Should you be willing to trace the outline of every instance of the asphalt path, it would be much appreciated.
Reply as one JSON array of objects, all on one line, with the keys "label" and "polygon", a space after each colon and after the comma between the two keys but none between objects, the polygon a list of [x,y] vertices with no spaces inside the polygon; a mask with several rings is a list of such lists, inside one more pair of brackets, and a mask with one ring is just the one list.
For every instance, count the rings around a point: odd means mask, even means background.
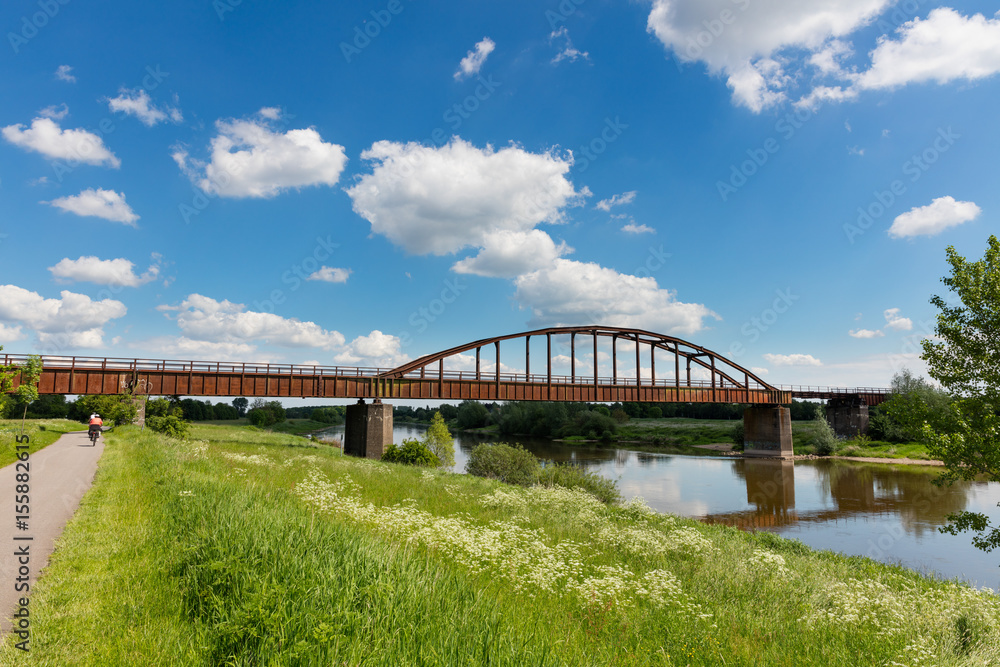
[{"label": "asphalt path", "polygon": [[[16,496],[24,496],[17,487],[25,482],[17,479],[16,475],[24,473],[24,468],[16,469],[16,463],[0,468],[0,613],[0,633],[7,633],[12,629],[11,615],[15,613],[20,598],[27,596],[30,606],[31,589],[48,560],[63,529],[78,507],[82,497],[91,486],[99,460],[104,450],[104,437],[99,438],[97,445],[91,445],[86,431],[66,433],[55,442],[30,456],[28,462],[28,485],[29,509],[26,530],[18,527],[18,516],[24,515],[16,511]],[[25,583],[30,587],[27,592],[16,590]],[[21,568],[27,566],[27,575]]]}]

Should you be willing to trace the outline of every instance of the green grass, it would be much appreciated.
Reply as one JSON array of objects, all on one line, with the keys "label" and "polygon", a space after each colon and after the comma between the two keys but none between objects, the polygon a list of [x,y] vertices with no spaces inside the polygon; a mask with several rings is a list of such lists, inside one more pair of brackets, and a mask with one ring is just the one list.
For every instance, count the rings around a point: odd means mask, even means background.
[{"label": "green grass", "polygon": [[658,446],[669,447],[684,446],[689,447],[703,444],[732,443],[731,433],[734,427],[739,424],[739,420],[711,420],[676,418],[662,418],[660,419],[632,419],[620,425],[615,437],[619,442],[640,444],[654,447]]},{"label": "green grass", "polygon": [[31,600],[33,644],[28,662],[7,641],[0,650],[2,664],[67,665],[860,665],[912,664],[920,647],[932,653],[921,664],[958,665],[1000,660],[1000,601],[997,597],[864,559],[813,551],[797,542],[656,514],[636,503],[611,508],[584,494],[557,489],[521,489],[478,478],[354,459],[294,436],[199,424],[191,441],[182,443],[130,428],[109,435],[95,484],[68,528]]},{"label": "green grass", "polygon": [[[63,434],[73,431],[85,431],[87,426],[78,422],[65,419],[34,419],[24,421],[24,434],[29,437],[29,453],[33,453],[53,443]],[[0,420],[0,467],[4,467],[15,461],[17,451],[15,438],[21,435],[21,427],[22,423],[20,419]]]},{"label": "green grass", "polygon": [[[264,430],[280,433],[285,433],[297,435],[301,435],[310,434],[320,430],[331,428],[333,424],[305,419],[287,419],[286,421],[273,425]],[[247,426],[249,423],[246,418],[242,418],[235,420],[208,420],[193,422],[198,425],[229,426]]]},{"label": "green grass", "polygon": [[918,443],[893,443],[878,441],[864,441],[856,439],[851,439],[842,443],[835,455],[841,456],[856,457],[870,457],[892,459],[900,459],[905,458],[917,460],[933,460],[934,458],[929,454],[925,445]]},{"label": "green grass", "polygon": [[269,430],[280,433],[287,433],[299,435],[310,434],[320,430],[331,428],[333,424],[305,419],[289,419],[284,422],[269,427]]}]

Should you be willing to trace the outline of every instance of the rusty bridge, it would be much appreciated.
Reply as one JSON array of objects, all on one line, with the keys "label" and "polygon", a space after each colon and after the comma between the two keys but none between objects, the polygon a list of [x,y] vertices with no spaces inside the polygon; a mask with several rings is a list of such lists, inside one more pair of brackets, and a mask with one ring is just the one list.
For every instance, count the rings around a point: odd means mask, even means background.
[{"label": "rusty bridge", "polygon": [[[526,401],[735,403],[774,409],[791,403],[793,398],[829,398],[850,410],[866,407],[884,401],[889,389],[779,386],[766,383],[760,376],[715,352],[679,338],[638,329],[594,326],[541,329],[479,340],[425,356],[392,369],[302,365],[53,356],[42,356],[43,370],[37,389],[44,394],[113,394],[201,396],[237,396],[275,398],[342,398],[375,399],[366,410],[366,425],[372,412],[388,408],[389,435],[391,443],[391,407],[382,400],[402,399],[502,401]],[[553,373],[554,361],[567,355],[553,355],[553,342],[569,348],[569,375]],[[525,372],[504,372],[501,353],[515,356]],[[578,354],[593,355],[592,373],[577,372]],[[601,351],[609,358],[611,374],[600,375],[598,361]],[[26,355],[3,355],[5,365],[21,365],[28,359]],[[784,423],[766,427],[784,435]],[[618,372],[633,363],[633,375]],[[787,450],[791,448],[789,422]],[[533,340],[536,361],[532,365]],[[352,414],[348,413],[349,437]]]},{"label": "rusty bridge", "polygon": [[[770,385],[751,371],[710,350],[677,338],[636,329],[601,327],[564,327],[537,330],[479,340],[420,358],[393,369],[253,363],[51,356],[42,356],[43,372],[37,389],[43,394],[118,394],[126,390],[145,395],[234,396],[277,398],[355,398],[510,401],[661,402],[707,402],[753,404],[790,404],[793,398],[822,398],[859,397],[868,405],[879,404],[888,394],[888,389]],[[603,338],[610,342],[611,375],[577,373],[577,352],[598,354],[598,341]],[[552,347],[555,337],[568,338],[570,375],[554,375]],[[518,340],[526,372],[499,372],[502,352]],[[618,373],[621,357],[619,342],[630,346],[629,361],[650,371],[647,377],[624,376]],[[466,363],[471,366],[474,352],[474,370],[446,370],[446,362],[467,353]],[[533,370],[531,363],[531,340],[544,340],[545,354]],[[3,355],[5,365],[22,365],[27,355]],[[692,379],[692,368],[698,371],[709,379]]]}]

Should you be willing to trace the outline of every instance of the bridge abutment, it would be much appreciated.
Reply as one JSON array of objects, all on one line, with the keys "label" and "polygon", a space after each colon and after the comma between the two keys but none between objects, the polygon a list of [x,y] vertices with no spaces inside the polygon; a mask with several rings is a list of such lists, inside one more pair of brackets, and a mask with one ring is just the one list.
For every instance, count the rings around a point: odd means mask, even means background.
[{"label": "bridge abutment", "polygon": [[828,400],[826,408],[826,420],[838,437],[852,438],[867,433],[869,424],[869,409],[867,403],[859,396],[846,396],[842,398],[835,398]]},{"label": "bridge abutment", "polygon": [[383,403],[378,399],[371,403],[365,403],[364,399],[359,399],[358,403],[347,406],[343,450],[346,455],[379,460],[386,449],[393,441],[393,409],[391,404]]},{"label": "bridge abutment", "polygon": [[745,445],[744,454],[748,456],[775,457],[793,457],[791,421],[789,408],[778,405],[759,405],[746,408],[744,412],[744,441]]}]

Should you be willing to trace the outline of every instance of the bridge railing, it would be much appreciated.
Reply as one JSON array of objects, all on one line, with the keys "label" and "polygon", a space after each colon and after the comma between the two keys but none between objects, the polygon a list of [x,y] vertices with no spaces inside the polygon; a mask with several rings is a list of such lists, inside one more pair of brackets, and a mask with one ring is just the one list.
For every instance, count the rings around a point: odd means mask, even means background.
[{"label": "bridge railing", "polygon": [[823,386],[799,385],[775,385],[776,388],[806,397],[811,394],[853,395],[856,394],[891,394],[893,389],[884,387],[855,387],[851,388]]},{"label": "bridge railing", "polygon": [[[240,375],[376,378],[392,370],[383,368],[210,361],[141,359],[42,355],[44,369],[92,371],[191,373],[195,372]],[[446,380],[513,383],[593,385],[593,375],[553,375],[533,373],[501,373],[467,370],[445,370],[440,376],[437,368],[426,367],[406,374],[404,379],[429,381]],[[775,385],[775,389],[792,393],[801,397],[819,397],[835,395],[870,394],[889,394],[892,390],[882,387],[856,387],[852,388],[804,385]],[[681,379],[679,386],[673,375],[654,379],[643,378],[640,385],[644,387],[685,388],[711,389],[713,385],[710,380]],[[599,386],[636,386],[636,378],[599,376],[596,381]],[[4,365],[21,365],[29,359],[27,355],[6,354],[2,356]],[[744,387],[718,379],[714,386],[718,389],[743,389]],[[749,390],[765,390],[769,388],[751,380]]]},{"label": "bridge railing", "polygon": [[[546,384],[550,381],[554,384],[594,385],[595,379],[592,375],[560,375],[512,373],[500,373],[498,378],[496,373],[491,371],[482,371],[478,374],[474,371],[461,371],[445,370],[440,378],[446,380],[490,382]],[[619,386],[623,387],[636,386],[636,379],[632,377],[599,376],[596,383],[601,386]],[[640,383],[644,387],[661,387],[670,388],[678,386],[673,377],[651,379],[645,376]],[[418,370],[407,373],[402,378],[409,380],[439,380],[439,372],[428,368],[422,373]],[[682,378],[679,387],[703,388],[711,389],[713,385],[710,380],[693,380],[689,383]],[[742,389],[745,387],[727,382],[717,381],[714,385],[716,389]],[[768,388],[751,381],[750,390],[767,390]]]},{"label": "bridge railing", "polygon": [[[255,374],[304,376],[375,377],[389,369],[377,368],[257,363],[141,359],[56,356],[42,355],[43,368],[54,370],[92,370],[130,372],[140,371],[181,373],[206,372],[225,374]],[[29,359],[28,355],[3,355],[3,365],[21,365]]]}]

